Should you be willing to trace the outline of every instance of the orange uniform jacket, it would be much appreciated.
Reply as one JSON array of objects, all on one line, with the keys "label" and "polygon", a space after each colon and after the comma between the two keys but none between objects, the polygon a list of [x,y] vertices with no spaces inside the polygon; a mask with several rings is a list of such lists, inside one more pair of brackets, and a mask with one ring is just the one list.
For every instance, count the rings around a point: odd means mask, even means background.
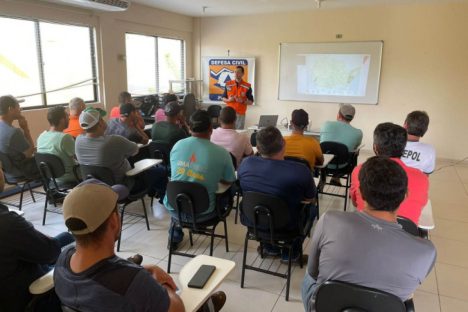
[{"label": "orange uniform jacket", "polygon": [[238,85],[235,80],[231,80],[226,83],[227,98],[232,96],[236,97],[240,97],[244,101],[243,103],[235,102],[227,102],[226,105],[233,108],[237,114],[241,115],[245,115],[247,108],[247,104],[245,104],[245,101],[248,100],[247,93],[251,87],[251,84],[242,80]]}]

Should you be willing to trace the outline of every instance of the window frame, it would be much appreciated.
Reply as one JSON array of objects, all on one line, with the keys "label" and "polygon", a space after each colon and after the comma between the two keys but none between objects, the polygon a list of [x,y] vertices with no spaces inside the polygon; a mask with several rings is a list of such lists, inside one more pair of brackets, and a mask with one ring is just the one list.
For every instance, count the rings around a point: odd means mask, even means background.
[{"label": "window frame", "polygon": [[[159,47],[158,38],[176,40],[181,42],[181,80],[185,80],[186,74],[186,40],[180,38],[168,36],[156,35],[151,35],[142,33],[127,31],[125,34],[125,46],[127,46],[127,42],[126,37],[128,35],[136,35],[141,36],[150,37],[154,39],[155,51],[155,70],[154,68],[156,86],[155,84],[156,94],[160,94],[160,85],[159,62]],[[146,94],[139,94],[134,96],[145,96],[150,95],[155,93],[150,93]],[[126,75],[127,83],[127,89],[128,87],[128,71],[126,65],[126,69],[127,73]]]},{"label": "window frame", "polygon": [[47,23],[68,26],[72,26],[88,28],[89,32],[90,43],[91,71],[93,76],[91,80],[93,84],[93,99],[91,100],[83,101],[86,103],[97,103],[99,100],[99,83],[96,48],[97,47],[96,40],[96,31],[94,26],[75,23],[67,23],[36,18],[11,16],[0,14],[0,18],[2,18],[28,21],[34,23],[35,33],[34,32],[36,49],[38,59],[39,69],[40,97],[41,95],[42,104],[38,105],[22,107],[20,102],[20,106],[22,110],[42,109],[57,106],[65,106],[69,103],[47,104],[47,93],[45,85],[45,76],[43,62],[40,28],[40,23]]}]

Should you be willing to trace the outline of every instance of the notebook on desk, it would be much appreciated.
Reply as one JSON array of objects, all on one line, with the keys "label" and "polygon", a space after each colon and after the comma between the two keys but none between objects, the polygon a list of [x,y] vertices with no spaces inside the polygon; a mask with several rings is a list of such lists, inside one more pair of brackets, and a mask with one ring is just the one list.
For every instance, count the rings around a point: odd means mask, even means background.
[{"label": "notebook on desk", "polygon": [[259,122],[256,126],[260,129],[265,128],[269,126],[275,126],[277,125],[278,115],[261,115],[259,121]]}]

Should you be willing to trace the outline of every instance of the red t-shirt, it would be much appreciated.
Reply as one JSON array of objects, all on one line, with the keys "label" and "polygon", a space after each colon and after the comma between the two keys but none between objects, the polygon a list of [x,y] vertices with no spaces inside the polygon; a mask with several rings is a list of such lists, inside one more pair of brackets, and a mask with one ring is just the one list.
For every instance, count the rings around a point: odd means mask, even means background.
[{"label": "red t-shirt", "polygon": [[[418,223],[421,212],[428,200],[429,181],[426,175],[419,170],[406,166],[399,158],[391,158],[395,161],[403,168],[407,175],[408,179],[408,196],[402,203],[398,211],[398,215],[405,217],[411,220],[416,224]],[[358,176],[362,165],[358,165],[354,170],[352,174],[351,181],[350,195],[353,202],[357,203],[357,210],[362,211],[364,207],[364,202],[360,194],[359,185],[360,187]]]}]

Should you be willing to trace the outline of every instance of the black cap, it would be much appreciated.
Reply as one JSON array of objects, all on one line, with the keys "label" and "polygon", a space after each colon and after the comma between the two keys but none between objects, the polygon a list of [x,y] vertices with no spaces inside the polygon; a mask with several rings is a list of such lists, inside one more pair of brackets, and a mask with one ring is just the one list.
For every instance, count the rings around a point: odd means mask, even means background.
[{"label": "black cap", "polygon": [[190,120],[190,127],[193,133],[201,133],[206,132],[210,129],[211,125],[211,120],[210,116],[207,111],[201,110],[197,110],[191,115]]},{"label": "black cap", "polygon": [[305,110],[301,109],[297,109],[292,112],[292,117],[291,122],[296,126],[302,129],[304,129],[309,123],[308,119],[308,114]]},{"label": "black cap", "polygon": [[168,103],[167,103],[164,109],[165,115],[171,117],[177,116],[180,113],[181,109],[181,108],[177,101],[172,101]]},{"label": "black cap", "polygon": [[120,107],[120,115],[123,116],[128,117],[131,113],[135,111],[136,109],[134,105],[130,103],[125,103],[127,104],[121,104]]}]

